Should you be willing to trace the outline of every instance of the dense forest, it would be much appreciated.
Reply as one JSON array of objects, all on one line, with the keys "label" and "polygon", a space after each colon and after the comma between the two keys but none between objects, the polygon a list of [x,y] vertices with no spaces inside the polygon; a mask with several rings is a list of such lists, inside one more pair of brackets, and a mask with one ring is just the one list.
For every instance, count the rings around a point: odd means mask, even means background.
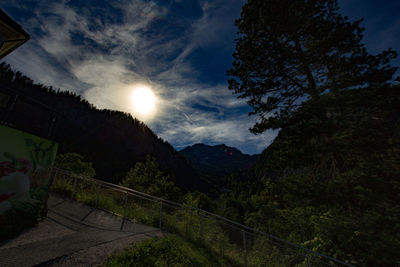
[{"label": "dense forest", "polygon": [[119,183],[131,167],[137,162],[144,162],[147,155],[151,155],[158,159],[161,168],[171,173],[178,185],[185,190],[204,189],[204,184],[194,169],[188,164],[186,159],[181,155],[167,142],[156,136],[156,134],[142,122],[134,118],[130,114],[106,109],[100,110],[73,92],[56,90],[41,84],[36,84],[29,78],[14,70],[7,64],[3,62],[0,66],[0,84],[2,103],[0,109],[0,116],[3,123],[34,134],[52,139],[59,143],[59,153],[75,152],[85,156],[87,161],[92,162],[98,178]]}]

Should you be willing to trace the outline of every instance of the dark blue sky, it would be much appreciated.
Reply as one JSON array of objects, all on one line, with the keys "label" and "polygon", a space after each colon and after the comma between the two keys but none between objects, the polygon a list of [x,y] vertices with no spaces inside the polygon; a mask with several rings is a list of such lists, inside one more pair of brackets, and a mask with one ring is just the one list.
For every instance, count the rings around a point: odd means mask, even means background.
[{"label": "dark blue sky", "polygon": [[[254,137],[248,130],[256,119],[247,115],[250,109],[243,100],[237,100],[227,88],[226,70],[231,66],[235,35],[234,20],[239,17],[241,7],[245,0],[181,0],[157,1],[135,0],[95,1],[9,0],[0,7],[20,24],[33,37],[30,41],[5,58],[6,62],[38,82],[65,90],[75,91],[100,108],[108,108],[130,112],[135,116],[128,96],[134,84],[144,84],[152,88],[157,97],[157,110],[153,117],[142,118],[159,136],[168,141],[179,150],[187,145],[201,142],[213,145],[222,143],[236,147],[247,154],[260,153],[275,138],[276,132],[268,132]],[[400,1],[356,0],[340,0],[341,12],[354,20],[364,17],[365,37],[364,42],[370,52],[374,54],[391,47],[399,52],[400,34]],[[392,65],[400,66],[400,59],[396,59]]]}]

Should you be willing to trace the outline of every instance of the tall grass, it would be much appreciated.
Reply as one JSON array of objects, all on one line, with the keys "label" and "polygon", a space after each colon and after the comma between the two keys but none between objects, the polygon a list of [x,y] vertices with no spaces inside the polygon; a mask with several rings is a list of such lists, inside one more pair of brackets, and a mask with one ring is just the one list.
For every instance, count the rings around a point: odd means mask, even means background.
[{"label": "tall grass", "polygon": [[195,267],[212,266],[230,266],[222,257],[213,257],[205,248],[187,241],[177,235],[170,235],[160,238],[157,237],[149,240],[144,241],[138,244],[134,244],[122,251],[111,256],[104,265],[108,267],[143,266],[158,266],[162,267],[167,266],[191,266]]}]

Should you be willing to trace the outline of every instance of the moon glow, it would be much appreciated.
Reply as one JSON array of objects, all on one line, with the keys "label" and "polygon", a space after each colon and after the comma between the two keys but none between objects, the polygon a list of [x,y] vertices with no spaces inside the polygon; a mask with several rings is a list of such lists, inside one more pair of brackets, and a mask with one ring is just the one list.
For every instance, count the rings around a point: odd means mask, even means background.
[{"label": "moon glow", "polygon": [[140,115],[145,116],[151,115],[155,110],[155,107],[156,99],[154,94],[150,88],[146,86],[137,86],[133,91],[131,95],[131,99],[134,110]]}]

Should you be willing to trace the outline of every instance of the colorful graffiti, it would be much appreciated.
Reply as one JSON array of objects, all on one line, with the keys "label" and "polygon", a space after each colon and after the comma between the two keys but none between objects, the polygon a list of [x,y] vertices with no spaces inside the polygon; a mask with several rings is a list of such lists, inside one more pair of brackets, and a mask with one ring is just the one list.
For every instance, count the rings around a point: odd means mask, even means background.
[{"label": "colorful graffiti", "polygon": [[50,183],[50,178],[48,170],[54,162],[58,146],[58,144],[52,141],[24,132],[8,127],[0,125],[0,215],[6,211],[12,209],[20,210],[35,209],[42,203],[46,201],[48,191]]}]

